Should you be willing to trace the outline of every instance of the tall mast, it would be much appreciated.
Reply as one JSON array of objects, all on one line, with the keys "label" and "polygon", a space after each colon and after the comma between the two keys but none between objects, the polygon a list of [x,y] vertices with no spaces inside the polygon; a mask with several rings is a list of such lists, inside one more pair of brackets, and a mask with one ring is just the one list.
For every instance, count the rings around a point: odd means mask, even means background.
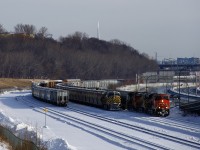
[{"label": "tall mast", "polygon": [[100,39],[100,33],[99,26],[99,22],[98,20],[97,29],[97,38]]}]

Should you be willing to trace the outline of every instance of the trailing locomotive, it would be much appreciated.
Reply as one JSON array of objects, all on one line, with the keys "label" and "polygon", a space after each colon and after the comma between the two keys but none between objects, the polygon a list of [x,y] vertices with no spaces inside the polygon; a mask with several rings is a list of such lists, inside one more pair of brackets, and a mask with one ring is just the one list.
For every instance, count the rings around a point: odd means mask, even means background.
[{"label": "trailing locomotive", "polygon": [[170,113],[170,104],[169,95],[165,94],[161,94],[155,93],[149,94],[145,92],[131,92],[121,91],[122,99],[122,108],[125,109],[134,110],[144,112],[155,115],[162,116],[168,116]]},{"label": "trailing locomotive", "polygon": [[121,100],[120,93],[116,91],[110,91],[91,88],[86,88],[75,86],[70,86],[61,84],[57,84],[57,86],[56,87],[61,89],[66,90],[69,92],[69,101],[71,101],[83,104],[99,107],[108,110],[120,110],[121,106]]},{"label": "trailing locomotive", "polygon": [[69,95],[68,96],[68,91],[62,90],[60,89],[50,88],[43,85],[45,83],[32,83],[32,96],[42,101],[50,103],[55,105],[62,106],[67,106]]}]

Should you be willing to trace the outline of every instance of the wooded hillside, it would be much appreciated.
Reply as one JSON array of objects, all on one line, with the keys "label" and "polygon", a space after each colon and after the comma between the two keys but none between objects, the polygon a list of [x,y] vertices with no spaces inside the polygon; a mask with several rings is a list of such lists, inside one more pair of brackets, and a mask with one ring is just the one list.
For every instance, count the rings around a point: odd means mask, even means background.
[{"label": "wooded hillside", "polygon": [[[0,77],[3,78],[40,78],[63,79],[69,78],[92,79],[127,78],[131,79],[135,78],[135,74],[150,71],[154,71],[157,69],[157,65],[155,61],[150,59],[145,55],[124,43],[118,40],[106,41],[95,38],[89,38],[86,34],[79,32],[63,37],[58,41],[48,36],[46,28],[40,29],[38,33],[33,33],[34,29],[25,31],[19,28],[19,24],[15,28],[15,33],[13,34],[8,33],[3,30],[0,30]],[[24,27],[26,26],[22,25],[20,26]]]}]

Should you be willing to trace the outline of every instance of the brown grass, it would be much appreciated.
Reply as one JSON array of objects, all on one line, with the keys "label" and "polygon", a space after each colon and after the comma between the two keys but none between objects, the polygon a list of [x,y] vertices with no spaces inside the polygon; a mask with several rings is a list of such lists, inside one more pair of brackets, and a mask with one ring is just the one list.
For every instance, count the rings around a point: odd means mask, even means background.
[{"label": "brown grass", "polygon": [[20,88],[20,89],[24,88],[31,87],[31,81],[39,81],[36,79],[22,79],[6,78],[0,78],[0,89],[4,89],[15,88]]}]

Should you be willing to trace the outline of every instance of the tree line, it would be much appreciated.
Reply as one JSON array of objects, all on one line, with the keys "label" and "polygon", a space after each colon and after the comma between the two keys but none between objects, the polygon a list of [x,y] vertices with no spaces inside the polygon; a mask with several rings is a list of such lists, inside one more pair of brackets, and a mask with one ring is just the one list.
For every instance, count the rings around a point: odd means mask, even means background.
[{"label": "tree line", "polygon": [[157,69],[157,65],[156,61],[149,58],[148,55],[139,53],[139,51],[121,41],[116,39],[110,41],[100,40],[96,38],[90,38],[87,34],[80,32],[76,32],[65,37],[61,37],[57,40],[53,39],[51,35],[46,27],[41,27],[38,31],[34,25],[22,24],[17,24],[14,28],[14,32],[10,33],[0,24],[0,78],[44,78],[57,79],[78,78],[87,80],[90,79],[111,79],[115,78],[134,79],[136,74],[148,71],[154,71]]}]

